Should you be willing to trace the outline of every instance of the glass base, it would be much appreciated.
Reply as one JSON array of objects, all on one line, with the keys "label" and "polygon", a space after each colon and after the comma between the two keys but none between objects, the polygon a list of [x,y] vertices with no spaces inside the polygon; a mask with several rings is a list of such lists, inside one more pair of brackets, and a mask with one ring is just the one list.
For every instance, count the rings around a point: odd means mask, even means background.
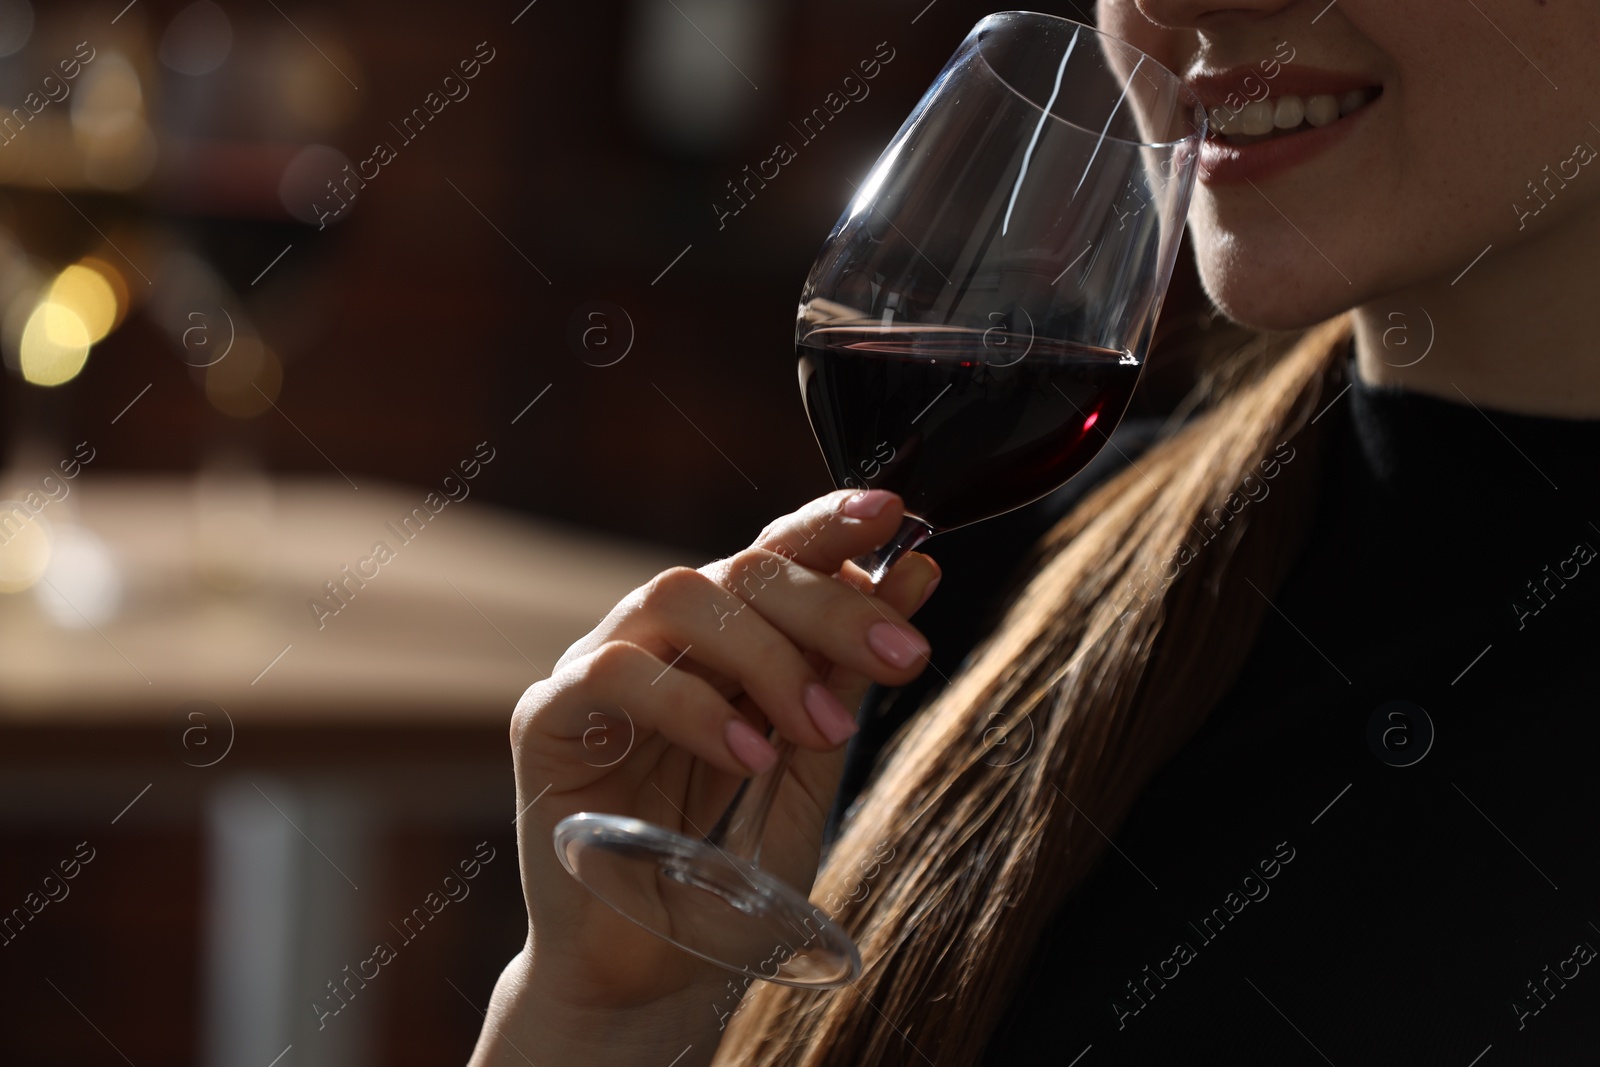
[{"label": "glass base", "polygon": [[800,893],[763,870],[704,841],[680,835],[631,817],[581,812],[563,819],[554,830],[554,846],[565,868],[590,891],[633,922],[702,959],[750,977],[797,987],[835,988],[853,981],[861,972],[859,953],[848,935]]}]

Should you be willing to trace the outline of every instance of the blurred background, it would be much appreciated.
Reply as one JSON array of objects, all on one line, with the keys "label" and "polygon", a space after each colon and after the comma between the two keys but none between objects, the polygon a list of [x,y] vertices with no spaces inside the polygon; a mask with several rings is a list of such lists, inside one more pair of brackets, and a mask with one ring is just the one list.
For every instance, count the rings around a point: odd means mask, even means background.
[{"label": "blurred background", "polygon": [[[7,1063],[344,1065],[464,1062],[497,973],[524,940],[506,729],[515,699],[626,592],[662,568],[734,552],[773,517],[832,487],[799,402],[791,343],[797,297],[813,256],[862,175],[986,5],[959,0],[518,0],[489,4],[0,0],[0,834],[0,1025]],[[1179,336],[1210,321],[1184,254],[1137,408],[1170,410],[1194,377]],[[773,179],[749,179],[780,141],[796,152]],[[597,734],[597,765],[627,742]],[[1087,2],[1041,9],[1088,20]]]}]

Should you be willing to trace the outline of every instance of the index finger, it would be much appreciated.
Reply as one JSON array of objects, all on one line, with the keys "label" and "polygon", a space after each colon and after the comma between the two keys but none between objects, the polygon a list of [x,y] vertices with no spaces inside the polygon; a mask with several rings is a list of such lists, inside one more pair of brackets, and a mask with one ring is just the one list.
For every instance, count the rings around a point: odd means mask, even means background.
[{"label": "index finger", "polygon": [[773,551],[807,567],[829,575],[836,574],[848,560],[872,551],[891,539],[903,520],[903,503],[897,494],[882,489],[860,490],[845,489],[812,500],[799,509],[772,522],[756,538],[751,547]]}]

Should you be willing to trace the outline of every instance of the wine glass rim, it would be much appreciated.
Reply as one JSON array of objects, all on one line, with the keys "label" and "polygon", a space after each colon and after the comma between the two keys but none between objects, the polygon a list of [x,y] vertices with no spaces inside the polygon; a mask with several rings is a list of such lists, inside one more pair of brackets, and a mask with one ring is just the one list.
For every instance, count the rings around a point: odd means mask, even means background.
[{"label": "wine glass rim", "polygon": [[[1088,31],[1113,42],[1144,58],[1145,62],[1155,67],[1173,81],[1181,98],[1194,108],[1202,108],[1197,93],[1181,77],[1147,53],[1128,42],[1088,24],[1054,14],[1019,9],[993,12],[982,19],[973,27],[974,34],[987,23],[1013,16],[1024,16],[1032,19],[1063,23]],[[1019,98],[1057,122],[1075,129],[1100,136],[1103,140],[1131,147],[1154,148],[1169,148],[1191,141],[1197,142],[1204,139],[1207,117],[1202,109],[1201,125],[1194,131],[1182,137],[1166,142],[1152,142],[1123,138],[1084,127],[1066,118],[1049,112],[1038,102],[1012,85],[989,61],[979,41],[974,43],[974,51],[996,80]]]}]

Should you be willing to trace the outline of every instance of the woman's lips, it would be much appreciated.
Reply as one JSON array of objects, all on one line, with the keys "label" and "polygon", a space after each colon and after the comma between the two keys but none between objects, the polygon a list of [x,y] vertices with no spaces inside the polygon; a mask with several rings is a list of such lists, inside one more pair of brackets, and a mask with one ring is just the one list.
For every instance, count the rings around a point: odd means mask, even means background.
[{"label": "woman's lips", "polygon": [[1293,133],[1279,134],[1258,142],[1244,145],[1229,144],[1214,132],[1209,132],[1201,146],[1198,164],[1200,180],[1210,185],[1239,184],[1262,180],[1313,158],[1338,144],[1377,107],[1382,106],[1382,93],[1358,109],[1325,126],[1305,128]]}]

